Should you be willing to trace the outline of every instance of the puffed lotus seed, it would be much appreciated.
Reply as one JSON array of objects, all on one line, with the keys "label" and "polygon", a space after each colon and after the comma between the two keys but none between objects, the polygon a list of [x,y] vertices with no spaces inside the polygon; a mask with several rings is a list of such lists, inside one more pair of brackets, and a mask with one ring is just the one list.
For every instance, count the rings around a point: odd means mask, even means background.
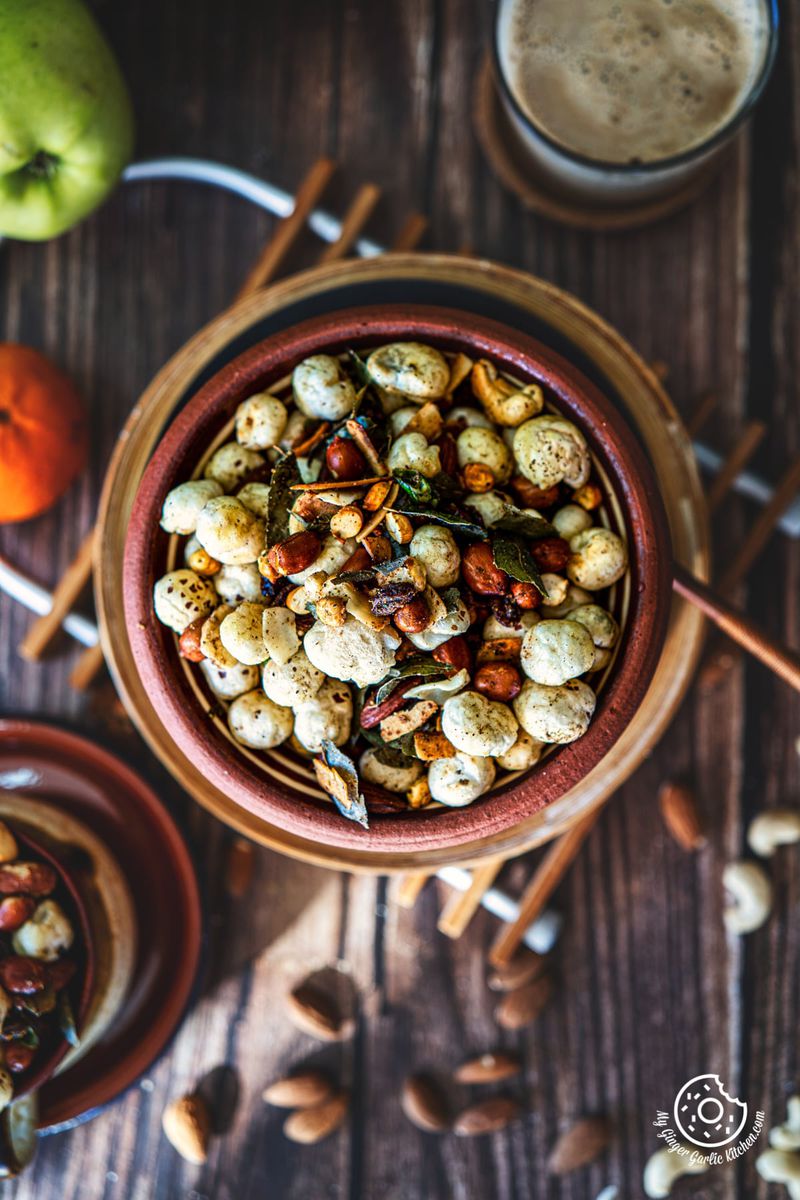
[{"label": "puffed lotus seed", "polygon": [[495,767],[491,758],[471,756],[459,751],[454,757],[434,760],[428,770],[428,783],[432,799],[449,807],[463,807],[470,804],[491,788],[495,778]]},{"label": "puffed lotus seed", "polygon": [[196,534],[200,543],[209,554],[224,565],[241,565],[255,562],[264,548],[266,535],[263,521],[259,519],[237,499],[231,496],[220,496],[209,501],[198,516]]},{"label": "puffed lotus seed", "polygon": [[387,460],[387,464],[392,471],[407,470],[415,470],[428,478],[433,478],[441,472],[440,452],[438,447],[429,445],[422,433],[413,432],[399,436],[391,446]]},{"label": "puffed lotus seed", "polygon": [[440,526],[424,524],[417,528],[412,537],[408,547],[410,554],[419,562],[423,563],[426,569],[428,583],[435,588],[444,588],[454,585],[459,579],[461,554],[453,536],[450,531]]},{"label": "puffed lotus seed", "polygon": [[476,691],[464,691],[446,701],[441,711],[442,732],[457,749],[470,756],[480,757],[499,756],[509,751],[516,741],[518,729],[517,721],[508,706],[497,701],[491,701]]},{"label": "puffed lotus seed", "polygon": [[450,379],[450,369],[446,359],[439,351],[422,343],[409,342],[387,344],[372,352],[367,359],[367,371],[376,385],[391,394],[400,394],[420,403],[441,398],[446,394]]},{"label": "puffed lotus seed", "polygon": [[167,573],[154,586],[154,606],[157,618],[179,635],[196,619],[209,615],[217,603],[217,595],[211,580],[200,576],[187,567]]},{"label": "puffed lotus seed", "polygon": [[501,437],[493,431],[477,427],[469,427],[460,434],[457,440],[458,465],[463,468],[470,463],[479,463],[489,468],[497,484],[505,483],[510,479],[513,469],[513,460],[511,452]]},{"label": "puffed lotus seed", "polygon": [[228,723],[233,736],[244,745],[254,749],[263,750],[271,749],[281,744],[291,735],[293,722],[292,710],[276,704],[268,698],[259,687],[235,699],[228,710]]},{"label": "puffed lotus seed", "polygon": [[231,668],[221,667],[207,659],[205,659],[198,664],[210,689],[214,695],[223,700],[231,700],[255,688],[258,683],[258,669],[254,666],[249,666],[238,663]]},{"label": "puffed lotus seed", "polygon": [[513,702],[513,709],[519,723],[534,740],[546,743],[569,743],[582,736],[588,728],[595,708],[596,700],[593,690],[581,680],[572,680],[560,686],[547,686],[528,679]]},{"label": "puffed lotus seed", "polygon": [[379,760],[376,749],[369,748],[362,755],[359,761],[359,774],[366,781],[396,793],[405,793],[422,774],[423,766],[419,760],[408,760],[408,765],[398,766],[391,766]]},{"label": "puffed lotus seed", "polygon": [[541,620],[526,633],[521,646],[520,664],[526,675],[536,683],[551,686],[558,686],[591,670],[595,656],[595,648],[590,633],[581,625],[567,619],[563,620]]},{"label": "puffed lotus seed", "polygon": [[328,678],[310,701],[297,707],[294,714],[294,734],[302,746],[311,753],[320,753],[324,740],[330,740],[336,745],[341,745],[349,738],[352,715],[352,699],[348,685]]},{"label": "puffed lotus seed", "polygon": [[285,405],[278,399],[266,393],[259,393],[244,401],[237,409],[235,420],[236,439],[241,446],[251,450],[260,450],[269,448],[278,444],[288,422],[288,415]]},{"label": "puffed lotus seed", "polygon": [[263,606],[257,603],[245,602],[237,607],[233,612],[224,617],[220,625],[220,638],[224,647],[237,661],[246,665],[258,665],[268,657],[263,635]]},{"label": "puffed lotus seed", "polygon": [[221,495],[223,491],[222,487],[216,480],[204,479],[188,481],[173,488],[166,497],[162,509],[161,526],[166,532],[182,535],[189,535],[194,533],[199,515],[209,500]]},{"label": "puffed lotus seed", "polygon": [[307,416],[327,421],[337,421],[343,419],[356,407],[356,394],[354,386],[345,373],[339,360],[329,355],[315,355],[301,362],[293,372],[292,383],[295,402],[299,411]]},{"label": "puffed lotus seed", "polygon": [[225,492],[230,492],[245,482],[246,478],[263,465],[265,460],[259,452],[247,449],[235,442],[223,444],[213,455],[206,466],[204,473],[206,479],[216,480]]},{"label": "puffed lotus seed", "polygon": [[569,542],[571,555],[567,565],[567,574],[573,583],[590,591],[597,591],[611,586],[624,575],[628,565],[627,550],[624,542],[616,533],[598,525],[574,536]]}]

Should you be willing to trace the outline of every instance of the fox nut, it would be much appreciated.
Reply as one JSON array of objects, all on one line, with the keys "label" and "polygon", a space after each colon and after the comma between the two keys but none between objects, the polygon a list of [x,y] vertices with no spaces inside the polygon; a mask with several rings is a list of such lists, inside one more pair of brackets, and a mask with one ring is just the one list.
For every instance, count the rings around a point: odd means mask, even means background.
[{"label": "fox nut", "polygon": [[504,754],[515,742],[518,729],[517,721],[509,707],[499,702],[490,700],[476,691],[464,691],[446,701],[441,712],[442,732],[457,749],[471,756],[486,757]]},{"label": "fox nut", "polygon": [[265,461],[263,456],[255,450],[247,449],[237,442],[231,442],[223,445],[216,450],[205,467],[204,476],[219,483],[224,492],[231,492],[245,482],[246,478],[263,465]]},{"label": "fox nut", "polygon": [[292,711],[288,708],[280,706],[271,701],[259,687],[236,698],[228,709],[228,723],[232,734],[240,743],[254,749],[265,750],[273,748],[285,741],[291,735],[293,723]]},{"label": "fox nut", "polygon": [[521,647],[520,662],[525,674],[536,683],[551,686],[558,686],[590,670],[595,659],[595,648],[591,635],[584,626],[571,620],[542,620],[525,634]]},{"label": "fox nut", "polygon": [[468,805],[491,788],[495,778],[495,767],[491,758],[457,752],[454,757],[438,759],[432,762],[428,770],[428,782],[431,798],[449,807],[462,807]]},{"label": "fox nut", "polygon": [[217,602],[216,590],[210,580],[202,577],[186,567],[167,573],[154,586],[154,609],[159,620],[179,635],[194,621],[210,614]]},{"label": "fox nut", "polygon": [[215,479],[191,480],[178,485],[167,494],[163,504],[160,525],[166,532],[189,536],[195,531],[198,517],[208,501],[222,494],[223,488]]},{"label": "fox nut", "polygon": [[196,535],[203,548],[215,559],[224,565],[241,565],[255,562],[264,547],[265,539],[264,523],[234,496],[219,496],[210,500],[201,511],[197,519]]},{"label": "fox nut", "polygon": [[618,535],[602,526],[597,526],[575,535],[569,543],[571,553],[567,566],[567,574],[572,582],[590,591],[605,589],[619,580],[625,573],[628,563],[627,549],[624,542]]},{"label": "fox nut", "polygon": [[235,431],[237,442],[248,450],[263,450],[278,444],[286,426],[288,418],[286,407],[279,399],[266,393],[258,393],[243,401],[237,409],[235,419]]},{"label": "fox nut", "polygon": [[582,736],[588,728],[595,708],[596,700],[594,692],[586,683],[574,679],[559,686],[543,685],[530,680],[525,682],[519,695],[513,702],[514,712],[520,725],[536,741],[544,743],[569,743]]}]

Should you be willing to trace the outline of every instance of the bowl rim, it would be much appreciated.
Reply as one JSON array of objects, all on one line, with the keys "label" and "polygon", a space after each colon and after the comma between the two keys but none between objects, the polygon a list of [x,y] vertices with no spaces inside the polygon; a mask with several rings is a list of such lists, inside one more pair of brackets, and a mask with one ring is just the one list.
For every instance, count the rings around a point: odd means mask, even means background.
[{"label": "bowl rim", "polygon": [[[83,955],[82,984],[75,1014],[75,1022],[79,1033],[85,1018],[94,986],[95,970],[95,953],[93,936],[86,906],[78,886],[70,870],[56,854],[46,848],[33,836],[10,821],[8,825],[20,847],[49,864],[56,872],[62,886],[66,889],[79,924]],[[52,1053],[41,1061],[32,1072],[25,1072],[17,1088],[15,1079],[14,1096],[15,1100],[43,1086],[53,1075],[71,1047],[63,1033],[54,1046]]]},{"label": "bowl rim", "polygon": [[[494,321],[458,309],[391,304],[346,309],[316,317],[267,338],[230,361],[191,397],[165,430],[140,481],[130,518],[123,564],[124,614],[135,662],[160,720],[184,753],[192,757],[206,776],[246,809],[298,835],[342,846],[401,852],[451,846],[505,831],[555,800],[597,764],[622,731],[646,691],[660,656],[670,605],[671,547],[666,519],[654,477],[635,436],[609,400],[578,369],[533,338]],[[429,341],[441,348],[489,357],[509,373],[541,382],[555,397],[556,407],[585,432],[593,452],[610,476],[623,513],[631,560],[630,615],[625,634],[625,648],[601,694],[595,718],[582,739],[558,749],[530,773],[466,808],[373,817],[368,834],[324,803],[304,802],[256,773],[224,738],[205,738],[197,703],[180,671],[171,632],[157,622],[152,607],[152,588],[160,573],[154,565],[167,541],[158,524],[165,492],[188,477],[215,434],[244,398],[275,383],[308,355],[397,339]]]}]

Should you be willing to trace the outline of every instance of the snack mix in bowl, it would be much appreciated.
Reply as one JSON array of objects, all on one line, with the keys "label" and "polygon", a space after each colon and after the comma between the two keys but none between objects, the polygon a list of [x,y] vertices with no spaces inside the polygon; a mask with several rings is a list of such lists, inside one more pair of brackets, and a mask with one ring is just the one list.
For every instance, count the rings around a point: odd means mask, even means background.
[{"label": "snack mix in bowl", "polygon": [[608,667],[620,634],[607,593],[627,572],[625,540],[599,520],[605,499],[581,430],[551,409],[539,384],[519,384],[492,364],[411,341],[379,346],[367,354],[315,355],[297,365],[288,386],[250,396],[235,411],[235,440],[216,447],[198,477],[173,488],[163,501],[162,529],[185,538],[184,566],[168,573],[154,585],[155,615],[177,635],[179,653],[198,668],[214,697],[226,706],[230,735],[244,747],[265,752],[287,741],[299,752],[313,756],[317,779],[344,816],[368,825],[360,778],[396,794],[401,807],[467,806],[493,786],[497,772],[527,772],[550,745],[575,741],[586,732],[596,705],[592,677]]}]

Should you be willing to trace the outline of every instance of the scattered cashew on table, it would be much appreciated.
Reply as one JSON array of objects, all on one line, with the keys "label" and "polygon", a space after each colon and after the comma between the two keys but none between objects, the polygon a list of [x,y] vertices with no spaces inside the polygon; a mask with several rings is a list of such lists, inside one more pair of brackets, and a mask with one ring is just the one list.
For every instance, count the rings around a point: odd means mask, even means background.
[{"label": "scattered cashew on table", "polygon": [[685,1175],[695,1175],[703,1173],[709,1169],[709,1163],[689,1146],[682,1146],[685,1154],[672,1148],[664,1147],[654,1153],[645,1165],[643,1176],[643,1186],[645,1194],[651,1200],[662,1200],[670,1195],[673,1186],[677,1179]]},{"label": "scattered cashew on table", "polygon": [[[766,920],[772,910],[772,886],[764,868],[755,862],[742,860],[727,864],[723,873],[723,884],[729,896],[729,901],[724,911],[725,925],[730,932],[737,934],[748,933],[760,927]],[[761,813],[752,820],[748,829],[747,840],[751,850],[761,858],[771,858],[780,846],[800,842],[800,811],[786,808],[774,808]]]},{"label": "scattered cashew on table", "polygon": [[800,1200],[800,1129],[800,1096],[796,1095],[789,1098],[787,1105],[787,1120],[783,1125],[775,1127],[769,1132],[770,1149],[761,1154],[756,1162],[756,1170],[765,1181],[785,1184],[790,1200]]}]

